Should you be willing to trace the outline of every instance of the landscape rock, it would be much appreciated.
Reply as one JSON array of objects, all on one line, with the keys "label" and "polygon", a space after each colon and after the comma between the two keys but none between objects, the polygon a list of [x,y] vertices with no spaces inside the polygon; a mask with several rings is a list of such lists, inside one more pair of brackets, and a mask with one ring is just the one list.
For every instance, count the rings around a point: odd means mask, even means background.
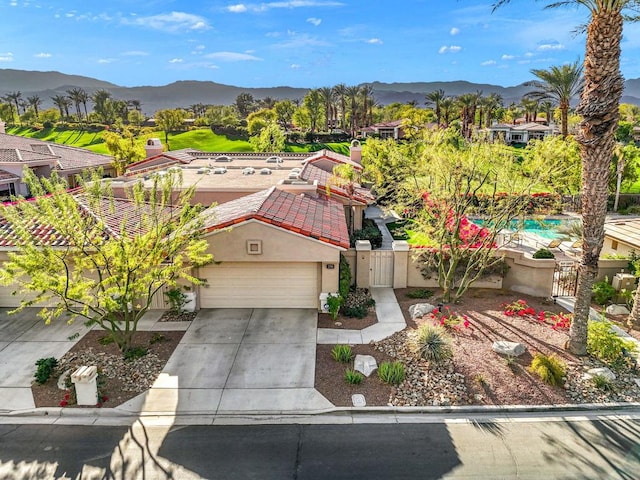
[{"label": "landscape rock", "polygon": [[624,305],[613,304],[606,307],[606,313],[612,315],[628,315],[631,313],[630,312],[626,306]]},{"label": "landscape rock", "polygon": [[359,354],[355,356],[354,365],[354,370],[358,371],[368,377],[370,374],[378,368],[377,361],[373,356],[369,355],[363,355]]},{"label": "landscape rock", "polygon": [[616,377],[615,373],[610,370],[609,368],[605,367],[600,367],[598,368],[594,368],[590,369],[585,373],[583,379],[587,380],[591,379],[596,376],[601,376],[605,378],[610,381],[615,381]]},{"label": "landscape rock", "polygon": [[492,346],[493,351],[497,353],[509,356],[519,356],[525,353],[526,348],[523,344],[515,342],[503,341],[495,341]]},{"label": "landscape rock", "polygon": [[419,303],[417,304],[411,305],[408,309],[410,315],[413,320],[420,318],[434,311],[437,307],[428,303]]},{"label": "landscape rock", "polygon": [[353,394],[351,398],[352,398],[352,403],[354,407],[365,407],[366,405],[366,400],[363,394]]}]

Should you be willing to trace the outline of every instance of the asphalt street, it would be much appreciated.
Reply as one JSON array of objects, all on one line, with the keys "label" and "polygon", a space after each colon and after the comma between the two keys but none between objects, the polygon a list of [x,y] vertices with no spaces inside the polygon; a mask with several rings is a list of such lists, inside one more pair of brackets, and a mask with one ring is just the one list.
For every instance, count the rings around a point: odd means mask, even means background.
[{"label": "asphalt street", "polygon": [[176,426],[149,421],[128,426],[21,425],[0,424],[0,478],[7,480],[80,479],[276,479],[280,480],[347,479],[640,479],[640,420],[636,417],[615,416],[604,420],[551,418],[487,419],[472,421],[462,419],[419,423],[372,423],[343,425],[329,424],[307,424]]}]

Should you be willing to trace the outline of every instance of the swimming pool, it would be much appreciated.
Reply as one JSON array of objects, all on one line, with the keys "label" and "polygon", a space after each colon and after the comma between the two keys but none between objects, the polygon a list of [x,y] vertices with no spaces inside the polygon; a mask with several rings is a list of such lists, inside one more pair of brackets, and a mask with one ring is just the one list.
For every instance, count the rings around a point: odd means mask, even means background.
[{"label": "swimming pool", "polygon": [[[534,234],[546,239],[553,239],[564,235],[560,231],[562,227],[569,226],[570,224],[579,221],[574,219],[556,219],[551,218],[538,220],[533,219],[515,220],[510,221],[504,228],[515,231],[520,231],[527,233]],[[485,224],[485,220],[479,219],[474,219],[473,222],[481,226]]]}]

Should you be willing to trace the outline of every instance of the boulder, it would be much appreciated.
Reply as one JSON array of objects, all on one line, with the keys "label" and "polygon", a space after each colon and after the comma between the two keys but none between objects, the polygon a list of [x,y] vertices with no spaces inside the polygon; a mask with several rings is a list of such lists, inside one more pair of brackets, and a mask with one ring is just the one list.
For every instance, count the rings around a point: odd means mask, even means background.
[{"label": "boulder", "polygon": [[610,381],[617,379],[615,373],[606,367],[601,367],[599,368],[594,368],[590,369],[583,375],[583,379],[587,380],[591,379],[596,376],[601,376]]},{"label": "boulder", "polygon": [[424,316],[434,311],[437,307],[428,303],[420,303],[412,305],[408,308],[409,313],[412,319],[415,320]]},{"label": "boulder", "polygon": [[610,305],[606,307],[606,312],[607,314],[616,315],[628,315],[631,313],[625,305],[621,305],[613,304],[615,305]]},{"label": "boulder", "polygon": [[370,355],[361,355],[359,354],[355,356],[354,363],[354,370],[358,371],[368,377],[370,374],[378,368],[376,359]]},{"label": "boulder", "polygon": [[500,354],[510,356],[519,356],[525,353],[526,348],[523,344],[515,342],[503,341],[495,341],[492,346],[493,351]]}]

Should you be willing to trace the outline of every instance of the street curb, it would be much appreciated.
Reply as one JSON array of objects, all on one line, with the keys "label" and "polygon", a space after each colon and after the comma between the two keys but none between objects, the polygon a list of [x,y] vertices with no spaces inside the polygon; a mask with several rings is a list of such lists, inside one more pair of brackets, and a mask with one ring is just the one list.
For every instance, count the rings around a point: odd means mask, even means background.
[{"label": "street curb", "polygon": [[0,416],[16,418],[83,418],[130,418],[163,417],[169,416],[186,418],[196,416],[233,417],[260,416],[308,416],[341,415],[393,414],[398,415],[418,414],[431,415],[453,414],[457,415],[466,414],[548,413],[571,412],[606,412],[614,410],[629,410],[640,409],[640,402],[632,403],[603,403],[544,405],[473,406],[439,406],[401,407],[391,406],[353,407],[338,407],[320,410],[242,411],[196,411],[185,413],[166,411],[157,411],[137,412],[121,410],[117,408],[75,408],[47,407],[6,412],[0,412]]}]

